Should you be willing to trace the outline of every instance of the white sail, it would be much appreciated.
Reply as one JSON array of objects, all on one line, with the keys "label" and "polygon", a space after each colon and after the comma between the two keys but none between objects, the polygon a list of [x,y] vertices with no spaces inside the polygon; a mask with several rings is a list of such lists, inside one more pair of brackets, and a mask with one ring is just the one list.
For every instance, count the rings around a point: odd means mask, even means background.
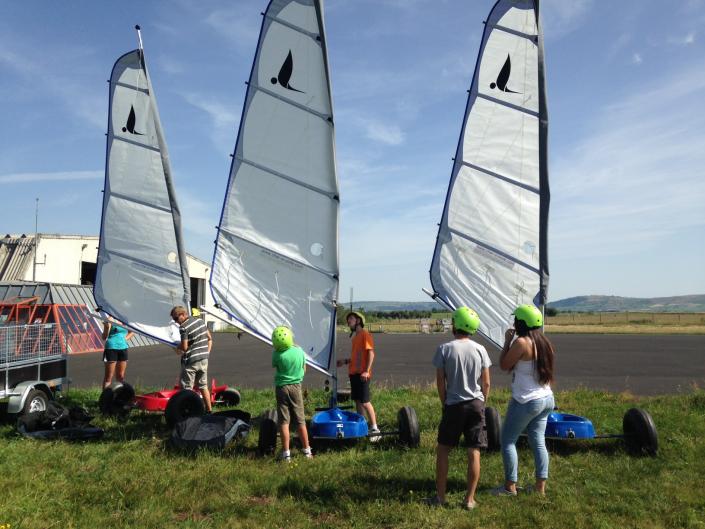
[{"label": "white sail", "polygon": [[179,340],[178,329],[170,319],[170,309],[176,305],[189,306],[189,278],[181,235],[180,216],[172,181],[168,155],[153,91],[144,60],[143,50],[137,49],[122,56],[115,62],[110,79],[109,122],[108,127],[106,173],[96,279],[94,293],[98,306],[133,329],[164,342],[171,343]]},{"label": "white sail", "polygon": [[322,8],[319,0],[272,0],[265,12],[255,58],[250,77],[218,233],[210,282],[216,304],[261,339],[268,342],[276,325],[288,325],[293,329],[296,341],[306,352],[308,364],[330,373],[335,329],[335,315],[338,290],[338,221],[339,195],[335,160],[332,103]]},{"label": "white sail", "polygon": [[512,321],[511,313],[518,304],[533,303],[540,306],[545,303],[548,278],[547,232],[549,197],[547,161],[547,120],[542,39],[539,19],[538,0],[499,0],[491,11],[486,23],[469,96],[430,272],[432,285],[438,299],[453,308],[464,305],[474,308],[481,317],[480,332],[501,347],[504,331]]}]

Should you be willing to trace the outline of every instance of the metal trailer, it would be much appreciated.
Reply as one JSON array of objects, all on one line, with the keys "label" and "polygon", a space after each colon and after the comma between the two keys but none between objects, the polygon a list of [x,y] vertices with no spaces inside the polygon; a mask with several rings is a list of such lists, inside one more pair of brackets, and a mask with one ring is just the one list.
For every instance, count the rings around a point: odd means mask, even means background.
[{"label": "metal trailer", "polygon": [[63,332],[60,326],[54,323],[42,323],[19,325],[0,325],[0,402],[7,403],[7,414],[21,414],[45,410],[49,401],[54,399],[54,393],[69,383],[68,374],[67,334]]}]

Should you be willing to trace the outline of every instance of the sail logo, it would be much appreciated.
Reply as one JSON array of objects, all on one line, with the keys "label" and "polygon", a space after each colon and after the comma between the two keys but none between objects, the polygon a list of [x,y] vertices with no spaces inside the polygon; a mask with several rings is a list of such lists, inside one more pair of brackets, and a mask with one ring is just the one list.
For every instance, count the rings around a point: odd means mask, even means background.
[{"label": "sail logo", "polygon": [[277,83],[283,87],[289,90],[301,93],[305,93],[291,86],[290,81],[293,71],[293,56],[290,49],[289,52],[281,67],[279,72],[277,76],[271,78],[271,83],[276,85]]},{"label": "sail logo", "polygon": [[133,105],[131,108],[126,124],[122,129],[122,132],[128,132],[134,135],[144,135],[135,130],[136,121],[136,117]]},{"label": "sail logo", "polygon": [[512,90],[507,87],[511,73],[511,64],[510,55],[508,54],[507,58],[497,77],[496,82],[493,82],[489,85],[492,90],[496,88],[502,91],[508,93],[519,93],[519,92]]}]

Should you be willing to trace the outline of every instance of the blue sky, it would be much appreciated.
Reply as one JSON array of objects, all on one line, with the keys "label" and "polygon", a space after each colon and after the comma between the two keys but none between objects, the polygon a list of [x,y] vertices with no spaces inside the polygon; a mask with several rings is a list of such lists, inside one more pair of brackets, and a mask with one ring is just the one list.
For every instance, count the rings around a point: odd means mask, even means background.
[{"label": "blue sky", "polygon": [[[552,197],[550,224],[550,299],[586,294],[657,296],[705,293],[705,0],[658,1],[543,0],[550,121],[550,166]],[[147,58],[169,148],[190,253],[209,261],[239,119],[265,0],[116,2],[27,0],[0,3],[0,232],[33,232],[35,196],[40,198],[40,232],[98,234],[107,118],[107,80],[115,58],[135,47],[134,23],[142,25]],[[428,286],[428,270],[481,33],[492,0],[327,0],[326,18],[334,97],[341,200],[341,300],[347,301],[351,284],[357,300],[422,300],[421,286]]]}]

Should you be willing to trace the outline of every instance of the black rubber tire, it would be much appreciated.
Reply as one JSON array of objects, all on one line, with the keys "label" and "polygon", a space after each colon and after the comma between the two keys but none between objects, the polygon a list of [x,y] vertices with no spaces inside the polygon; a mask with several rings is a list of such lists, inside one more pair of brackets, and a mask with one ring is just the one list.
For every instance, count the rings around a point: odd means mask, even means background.
[{"label": "black rubber tire", "polygon": [[112,415],[113,411],[114,392],[112,388],[109,387],[102,390],[98,402],[98,407],[101,415],[107,416]]},{"label": "black rubber tire", "polygon": [[113,406],[116,408],[123,409],[130,406],[133,402],[136,394],[134,388],[130,384],[124,383],[113,390]]},{"label": "black rubber tire", "polygon": [[204,415],[205,411],[205,407],[200,395],[191,390],[185,389],[173,395],[168,402],[165,411],[165,418],[168,426],[173,428],[177,423],[187,418]]},{"label": "black rubber tire", "polygon": [[276,449],[277,439],[277,415],[276,410],[267,410],[261,415],[260,419],[258,443],[258,450],[260,455],[270,455],[274,453]]},{"label": "black rubber tire", "polygon": [[51,398],[43,391],[38,389],[33,389],[28,392],[21,414],[24,415],[38,411],[45,411]]},{"label": "black rubber tire", "polygon": [[411,448],[415,448],[419,446],[420,442],[420,430],[417,416],[415,410],[409,406],[404,406],[398,412],[398,417],[399,439],[402,444]]},{"label": "black rubber tire", "polygon": [[216,401],[222,401],[222,405],[232,407],[238,406],[241,400],[241,395],[239,391],[233,388],[228,388],[216,394]]},{"label": "black rubber tire", "polygon": [[649,413],[642,409],[638,408],[631,408],[625,414],[623,420],[623,430],[625,443],[629,452],[638,455],[656,456],[658,449],[658,436],[655,424]]},{"label": "black rubber tire", "polygon": [[487,434],[487,450],[493,452],[499,451],[501,448],[501,417],[497,409],[493,407],[485,407],[485,427]]}]

